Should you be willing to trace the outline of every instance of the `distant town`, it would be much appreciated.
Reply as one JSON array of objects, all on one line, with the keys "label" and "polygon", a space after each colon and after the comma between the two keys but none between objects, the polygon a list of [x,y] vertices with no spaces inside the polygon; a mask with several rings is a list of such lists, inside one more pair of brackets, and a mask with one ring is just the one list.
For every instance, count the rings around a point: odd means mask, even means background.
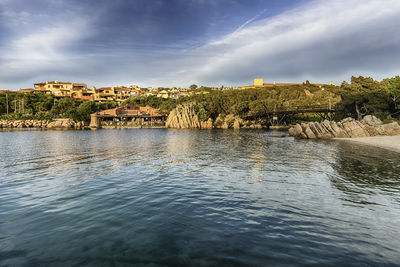
[{"label": "distant town", "polygon": [[[190,96],[197,94],[207,94],[211,90],[242,90],[260,87],[267,87],[282,86],[297,85],[300,83],[264,83],[263,79],[254,79],[254,83],[252,85],[237,87],[228,86],[230,87],[197,87],[197,85],[191,85],[190,88],[161,88],[163,87],[153,88],[152,87],[142,88],[136,85],[126,86],[114,86],[97,88],[93,87],[89,88],[86,83],[79,83],[55,81],[38,82],[33,85],[33,88],[21,89],[17,92],[23,93],[42,92],[51,95],[57,98],[70,97],[74,99],[101,102],[111,101],[122,102],[132,97],[139,96],[156,96],[162,98],[166,98],[177,99],[181,97]],[[0,90],[0,92],[8,92],[11,90]],[[324,84],[313,84],[322,87]]]}]

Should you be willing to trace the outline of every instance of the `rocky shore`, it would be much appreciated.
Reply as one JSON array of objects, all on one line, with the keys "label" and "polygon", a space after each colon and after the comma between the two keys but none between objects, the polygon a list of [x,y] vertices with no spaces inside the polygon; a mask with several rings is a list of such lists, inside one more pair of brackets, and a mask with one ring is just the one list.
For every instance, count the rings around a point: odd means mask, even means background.
[{"label": "rocky shore", "polygon": [[83,121],[81,122],[76,122],[71,119],[56,119],[52,120],[0,120],[0,128],[6,129],[19,128],[32,128],[53,129],[82,129],[85,127],[85,123]]},{"label": "rocky shore", "polygon": [[396,122],[385,124],[383,124],[381,120],[373,116],[369,115],[363,118],[360,122],[352,118],[347,118],[338,122],[330,121],[326,120],[320,123],[316,122],[298,124],[289,129],[289,135],[303,139],[320,139],[343,138],[354,138],[380,136],[389,136],[400,135],[400,125]]},{"label": "rocky shore", "polygon": [[186,104],[184,105],[180,105],[170,112],[166,122],[166,128],[185,129],[211,129],[215,128],[226,129],[238,129],[242,128],[253,129],[258,129],[265,128],[261,123],[254,121],[248,121],[244,120],[238,116],[233,115],[229,114],[225,116],[218,116],[215,121],[210,118],[206,121],[201,121],[195,111],[195,108],[193,104]]}]

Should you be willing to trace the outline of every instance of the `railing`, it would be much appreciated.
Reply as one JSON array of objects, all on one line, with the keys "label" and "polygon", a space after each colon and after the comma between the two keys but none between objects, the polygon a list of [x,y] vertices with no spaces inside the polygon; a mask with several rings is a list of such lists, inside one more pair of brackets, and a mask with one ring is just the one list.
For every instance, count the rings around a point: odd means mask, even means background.
[{"label": "railing", "polygon": [[[267,110],[262,114],[267,115],[284,115],[288,114],[307,113],[318,113],[335,112],[334,106],[330,104],[325,104],[323,105],[310,105],[298,106],[276,107],[272,109]],[[246,117],[250,118],[257,117],[256,115],[250,115],[250,114]]]},{"label": "railing", "polygon": [[270,111],[268,113],[274,114],[285,113],[302,113],[321,112],[329,112],[334,111],[334,107],[333,106],[328,104],[329,105],[316,105],[298,106],[280,107]]}]

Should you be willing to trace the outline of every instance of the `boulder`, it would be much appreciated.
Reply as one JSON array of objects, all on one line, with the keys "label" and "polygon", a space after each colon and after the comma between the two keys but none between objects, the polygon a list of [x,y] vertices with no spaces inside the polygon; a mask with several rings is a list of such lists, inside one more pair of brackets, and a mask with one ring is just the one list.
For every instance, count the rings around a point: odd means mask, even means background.
[{"label": "boulder", "polygon": [[235,119],[233,123],[233,129],[239,129],[241,128],[243,124],[243,120],[239,117],[235,117]]},{"label": "boulder", "polygon": [[212,129],[213,127],[213,122],[211,118],[210,117],[207,121],[199,123],[201,124],[201,129]]},{"label": "boulder", "polygon": [[75,127],[75,122],[71,119],[55,119],[55,120],[49,123],[48,123],[46,127],[50,129],[71,129]]},{"label": "boulder", "polygon": [[383,124],[381,120],[380,119],[376,117],[371,115],[366,115],[368,116],[365,116],[361,122],[364,124],[368,125],[369,126],[374,126],[372,127],[378,126]]},{"label": "boulder", "polygon": [[294,125],[296,126],[290,128],[289,131],[289,135],[292,136],[303,139],[307,139],[307,136],[303,131],[302,127],[298,124]]},{"label": "boulder", "polygon": [[314,132],[311,129],[309,124],[301,124],[301,128],[302,128],[304,133],[307,137],[309,139],[315,139],[318,137],[316,137]]},{"label": "boulder", "polygon": [[396,122],[392,122],[392,123],[380,125],[377,127],[377,131],[379,134],[380,135],[387,135],[391,136],[396,135],[400,135],[400,127],[398,123]]},{"label": "boulder", "polygon": [[365,137],[381,135],[400,135],[400,127],[398,123],[394,122],[388,124],[384,124],[377,118],[371,115],[364,117],[362,121],[358,121],[352,118],[346,118],[339,122],[329,121],[326,120],[320,123],[314,122],[298,124],[289,129],[289,134],[297,138],[308,139],[318,139],[341,138],[348,138]]}]

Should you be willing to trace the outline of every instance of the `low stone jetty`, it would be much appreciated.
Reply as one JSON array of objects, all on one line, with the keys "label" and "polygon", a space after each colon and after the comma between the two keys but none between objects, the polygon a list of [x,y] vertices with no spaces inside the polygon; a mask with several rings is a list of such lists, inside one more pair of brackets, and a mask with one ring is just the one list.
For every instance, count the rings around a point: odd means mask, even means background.
[{"label": "low stone jetty", "polygon": [[85,123],[83,121],[79,122],[75,122],[74,120],[70,119],[55,119],[53,120],[0,120],[0,128],[10,129],[13,128],[25,128],[60,129],[82,129],[85,127]]},{"label": "low stone jetty", "polygon": [[381,120],[373,116],[369,115],[363,118],[363,120],[359,121],[352,118],[348,118],[344,119],[339,122],[331,121],[326,120],[322,122],[314,122],[298,124],[289,129],[289,135],[303,139],[320,139],[343,138],[352,138],[378,136],[387,136],[400,135],[400,125],[396,122],[385,124],[383,124]]}]

